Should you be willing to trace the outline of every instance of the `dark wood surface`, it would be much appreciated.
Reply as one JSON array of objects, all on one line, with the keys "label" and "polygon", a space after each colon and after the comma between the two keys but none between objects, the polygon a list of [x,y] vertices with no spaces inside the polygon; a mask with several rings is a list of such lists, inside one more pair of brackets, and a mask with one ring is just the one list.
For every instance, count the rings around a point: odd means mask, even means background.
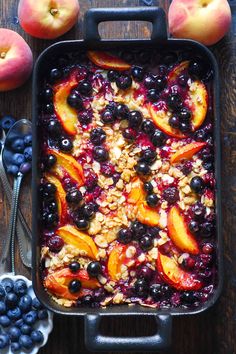
[{"label": "dark wood surface", "polygon": [[[236,354],[236,220],[236,73],[236,1],[230,1],[234,19],[230,32],[225,38],[212,49],[218,60],[221,76],[221,126],[222,158],[223,225],[225,277],[223,293],[216,305],[211,309],[199,315],[174,318],[173,323],[173,337],[172,346],[169,353],[174,354]],[[54,328],[47,344],[39,353],[43,354],[71,354],[88,353],[84,346],[83,320],[75,318],[54,316]],[[11,114],[19,118],[26,117],[31,119],[31,80],[25,86],[12,92],[0,94],[0,114]],[[32,48],[35,60],[41,51],[52,43],[51,41],[36,40],[25,34],[18,24],[17,15],[17,0],[0,0],[0,26],[12,29],[18,32],[25,38]],[[127,320],[115,319],[105,319],[102,325],[104,333],[112,335],[147,335],[153,333],[155,325],[151,319],[135,318]],[[89,7],[133,6],[144,5],[143,0],[80,0],[81,12],[78,24],[75,28],[61,38],[63,39],[83,38],[83,14]],[[103,37],[122,38],[126,37],[135,38],[146,37],[149,33],[148,27],[142,23],[134,24],[119,22],[105,25],[100,28]],[[0,185],[0,245],[6,233],[9,220],[9,207]],[[21,195],[21,203],[22,209],[29,223],[31,222],[30,178],[25,180]],[[17,272],[30,276],[30,274],[21,264],[17,255]],[[170,1],[164,0],[156,1],[152,4],[162,6],[167,12]]]}]

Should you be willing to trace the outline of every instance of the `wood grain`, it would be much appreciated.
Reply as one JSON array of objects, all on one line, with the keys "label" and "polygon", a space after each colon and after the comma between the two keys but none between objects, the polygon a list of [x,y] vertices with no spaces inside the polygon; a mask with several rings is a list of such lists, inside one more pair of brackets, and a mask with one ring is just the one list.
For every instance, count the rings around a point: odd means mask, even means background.
[{"label": "wood grain", "polygon": [[[224,245],[225,273],[224,291],[219,301],[213,308],[200,315],[174,318],[173,325],[173,343],[169,353],[174,354],[236,354],[236,243],[235,239],[236,231],[236,108],[236,71],[235,67],[236,59],[236,1],[230,1],[234,20],[230,32],[226,38],[212,48],[219,65],[221,76],[221,137],[223,150],[222,155],[223,227]],[[54,329],[47,344],[39,353],[44,354],[83,354],[89,353],[84,346],[83,319],[55,316]],[[0,114],[11,114],[17,117],[31,117],[31,80],[25,86],[10,93],[0,94]],[[104,333],[112,335],[149,335],[155,331],[155,325],[153,321],[140,318],[126,320],[125,322],[118,318],[114,319],[110,318],[105,320],[101,327]],[[17,31],[25,38],[30,45],[36,59],[39,53],[53,42],[33,39],[23,32],[18,23],[17,16],[17,0],[0,0],[0,27],[6,27]],[[128,38],[138,38],[147,36],[149,32],[148,27],[140,23],[134,23],[108,23],[100,27],[100,33],[105,38]],[[75,28],[60,39],[83,38],[83,14],[89,7],[135,6],[144,5],[143,0],[81,0],[81,13],[79,21]],[[9,208],[5,197],[0,187],[0,245],[5,235],[9,220]],[[30,178],[24,181],[21,197],[22,211],[30,224],[31,218]],[[162,6],[167,12],[170,1],[154,1],[153,4]],[[17,255],[17,269],[19,273],[29,274],[22,266]]]}]

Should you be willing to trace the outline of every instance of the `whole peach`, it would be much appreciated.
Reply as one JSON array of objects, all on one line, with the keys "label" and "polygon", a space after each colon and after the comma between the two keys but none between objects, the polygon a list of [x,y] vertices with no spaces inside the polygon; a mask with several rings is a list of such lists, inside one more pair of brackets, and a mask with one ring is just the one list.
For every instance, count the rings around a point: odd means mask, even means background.
[{"label": "whole peach", "polygon": [[58,37],[62,35],[68,31],[74,26],[78,19],[79,11],[80,7],[79,6],[78,0],[53,0],[55,1],[47,0],[20,0],[18,7],[18,15],[20,24],[25,31],[29,34],[35,37],[45,39],[53,39]]},{"label": "whole peach", "polygon": [[195,40],[207,45],[212,45],[222,39],[229,29],[231,21],[231,11],[227,0],[173,0],[170,6],[168,16],[170,34],[177,38],[187,38]]},{"label": "whole peach", "polygon": [[23,38],[17,33],[11,30],[3,28],[0,28],[0,91],[6,91],[14,89],[22,85],[29,77],[31,73],[33,65],[33,59],[32,52],[30,48]]}]

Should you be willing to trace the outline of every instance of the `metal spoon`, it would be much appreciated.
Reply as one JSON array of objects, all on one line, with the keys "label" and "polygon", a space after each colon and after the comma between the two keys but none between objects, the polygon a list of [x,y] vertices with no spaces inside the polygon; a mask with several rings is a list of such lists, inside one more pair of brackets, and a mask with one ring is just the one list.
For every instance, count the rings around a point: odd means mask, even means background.
[{"label": "metal spoon", "polygon": [[[21,258],[22,261],[25,266],[30,268],[31,266],[31,251],[28,246],[28,244],[32,238],[31,231],[22,214],[20,208],[18,211],[19,220],[18,218],[17,223],[16,229],[18,238],[20,254]],[[12,188],[8,180],[3,163],[3,150],[5,143],[6,138],[6,134],[4,130],[2,129],[0,140],[0,178],[9,204],[11,204],[12,198]]]},{"label": "metal spoon", "polygon": [[[27,171],[21,165],[20,169],[14,178],[11,211],[10,218],[10,222],[9,226],[5,245],[4,250],[2,257],[2,263],[6,262],[10,246],[11,269],[14,275],[15,273],[15,237],[17,214],[18,208],[19,194],[22,180],[24,176]],[[10,143],[14,138],[28,134],[31,134],[32,127],[31,126],[31,122],[25,119],[16,122],[9,131],[7,135],[3,151],[3,159],[4,167],[7,169],[12,163],[9,157],[12,153],[10,149],[9,150]]]}]

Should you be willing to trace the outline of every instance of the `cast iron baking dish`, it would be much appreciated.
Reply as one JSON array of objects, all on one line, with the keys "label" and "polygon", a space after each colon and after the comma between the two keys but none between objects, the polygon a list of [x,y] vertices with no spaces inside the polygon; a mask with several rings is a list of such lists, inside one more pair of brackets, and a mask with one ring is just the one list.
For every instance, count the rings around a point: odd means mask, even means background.
[{"label": "cast iron baking dish", "polygon": [[[85,40],[79,40],[59,42],[46,49],[39,57],[35,66],[33,82],[33,236],[33,284],[35,292],[44,305],[54,312],[63,315],[71,315],[84,316],[85,324],[85,339],[86,345],[90,350],[111,351],[156,351],[170,346],[171,338],[172,316],[191,315],[204,311],[214,304],[220,293],[222,282],[222,248],[221,225],[221,201],[220,188],[221,184],[220,149],[219,87],[219,80],[217,64],[213,55],[206,47],[194,41],[178,39],[168,39],[167,34],[165,14],[161,8],[153,7],[147,8],[141,7],[139,8],[110,8],[90,9],[85,16]],[[212,298],[206,303],[195,310],[185,309],[158,310],[137,305],[131,307],[124,305],[102,309],[64,308],[55,303],[45,291],[40,278],[40,255],[39,212],[38,187],[40,175],[38,168],[38,160],[39,156],[38,145],[39,138],[38,129],[38,111],[40,103],[38,99],[45,73],[52,64],[53,58],[62,56],[66,53],[72,53],[79,50],[91,49],[104,50],[113,50],[118,48],[127,50],[136,48],[175,51],[191,51],[205,58],[211,65],[214,71],[213,90],[214,138],[215,160],[215,174],[217,182],[216,195],[216,211],[217,225],[216,229],[218,250],[217,249],[218,265],[218,285]],[[155,335],[142,337],[109,337],[101,334],[99,328],[100,322],[103,316],[152,316],[156,319],[157,329]],[[122,20],[139,20],[151,22],[153,28],[150,40],[130,40],[104,40],[100,38],[98,31],[98,23],[106,21],[120,21]]]}]

